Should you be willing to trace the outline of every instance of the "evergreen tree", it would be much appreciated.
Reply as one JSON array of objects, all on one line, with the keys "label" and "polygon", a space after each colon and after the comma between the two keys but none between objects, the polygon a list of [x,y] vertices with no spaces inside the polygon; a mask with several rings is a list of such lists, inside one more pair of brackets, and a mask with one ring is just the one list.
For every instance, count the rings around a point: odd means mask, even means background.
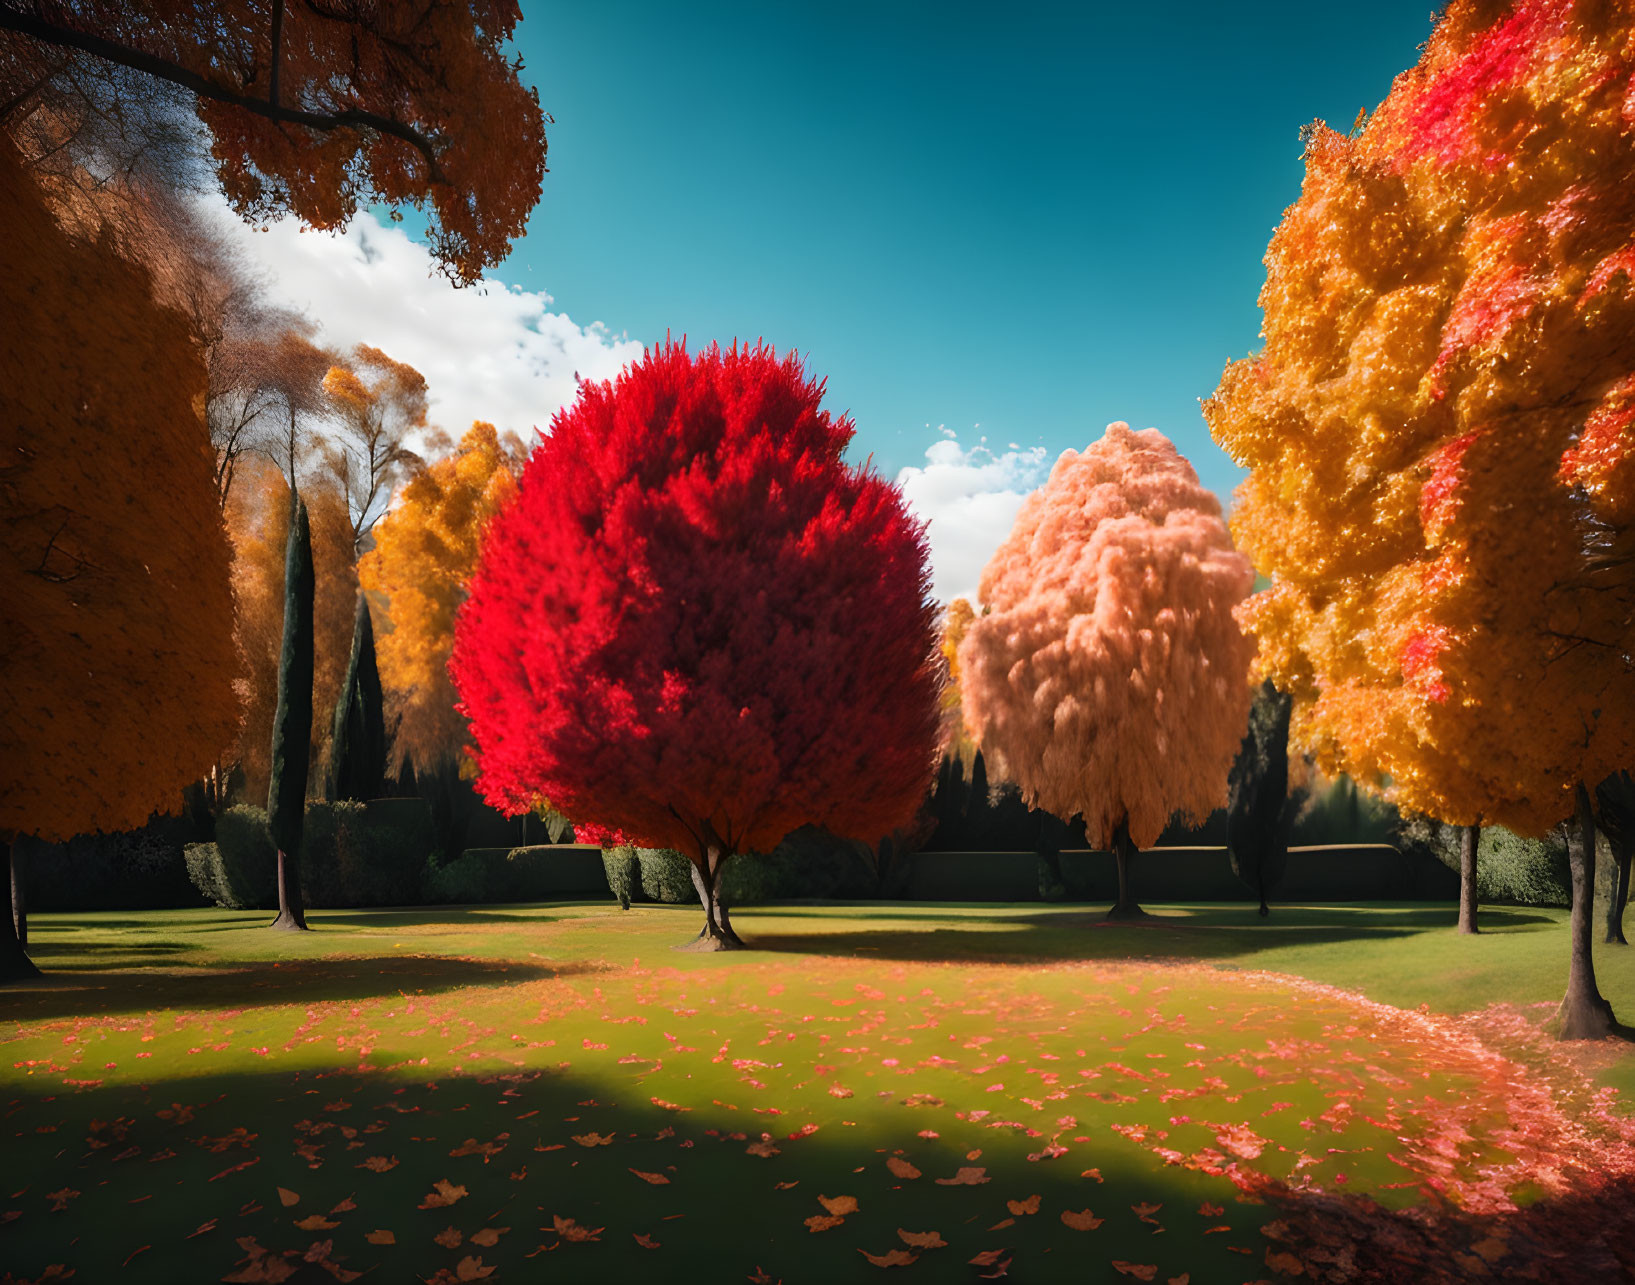
[{"label": "evergreen tree", "polygon": [[1229,775],[1228,853],[1234,873],[1260,897],[1260,915],[1268,916],[1267,892],[1281,877],[1287,864],[1287,823],[1288,735],[1292,699],[1268,681],[1262,684],[1251,707],[1247,732]]},{"label": "evergreen tree", "polygon": [[274,719],[267,821],[277,853],[278,915],[271,927],[290,930],[306,930],[299,869],[309,768],[313,673],[313,608],[315,584],[307,508],[291,487],[292,517],[286,551],[285,608],[276,710]]},{"label": "evergreen tree", "polygon": [[345,679],[335,711],[326,794],[331,801],[343,799],[367,800],[379,797],[383,788],[387,751],[383,694],[376,661],[372,623],[366,596],[359,592],[351,651]]}]

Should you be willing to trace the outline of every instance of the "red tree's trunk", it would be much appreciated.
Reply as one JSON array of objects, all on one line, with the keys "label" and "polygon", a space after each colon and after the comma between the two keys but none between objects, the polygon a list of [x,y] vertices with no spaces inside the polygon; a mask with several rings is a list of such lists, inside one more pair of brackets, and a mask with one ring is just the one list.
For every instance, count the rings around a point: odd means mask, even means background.
[{"label": "red tree's trunk", "polygon": [[1570,914],[1571,949],[1567,990],[1559,1009],[1560,1039],[1598,1039],[1611,1034],[1615,1024],[1610,1004],[1599,992],[1595,978],[1592,945],[1592,927],[1595,886],[1596,832],[1592,807],[1586,790],[1581,783],[1576,790],[1576,816],[1568,831],[1568,850],[1573,898]]},{"label": "red tree's trunk", "polygon": [[26,933],[26,917],[22,903],[23,886],[21,881],[19,859],[15,846],[15,835],[6,835],[13,913],[0,916],[0,960],[0,983],[40,976],[39,971],[27,956],[24,941],[19,937],[17,929],[20,923]]},{"label": "red tree's trunk", "polygon": [[1479,932],[1478,922],[1477,869],[1480,821],[1474,825],[1461,828],[1460,869],[1460,899],[1458,923],[1458,932],[1474,934]]},{"label": "red tree's trunk", "polygon": [[1608,907],[1606,930],[1606,942],[1610,944],[1628,944],[1623,927],[1623,917],[1629,899],[1631,878],[1632,856],[1635,852],[1627,842],[1614,845],[1613,852],[1617,870],[1617,876]]},{"label": "red tree's trunk", "polygon": [[22,949],[26,952],[28,944],[28,930],[25,864],[13,841],[8,846],[12,928]]},{"label": "red tree's trunk", "polygon": [[1108,913],[1108,919],[1121,920],[1145,918],[1145,913],[1132,897],[1129,884],[1129,869],[1138,852],[1130,837],[1127,822],[1120,822],[1113,838],[1113,848],[1117,866],[1119,887],[1118,899]]},{"label": "red tree's trunk", "polygon": [[684,948],[698,951],[717,951],[743,948],[744,944],[733,929],[721,893],[721,877],[726,858],[718,845],[712,843],[706,848],[703,860],[691,862],[692,878],[705,913],[705,924],[697,937]]},{"label": "red tree's trunk", "polygon": [[304,931],[308,926],[305,920],[298,861],[280,849],[277,855],[277,882],[279,902],[278,914],[270,927],[281,930]]}]

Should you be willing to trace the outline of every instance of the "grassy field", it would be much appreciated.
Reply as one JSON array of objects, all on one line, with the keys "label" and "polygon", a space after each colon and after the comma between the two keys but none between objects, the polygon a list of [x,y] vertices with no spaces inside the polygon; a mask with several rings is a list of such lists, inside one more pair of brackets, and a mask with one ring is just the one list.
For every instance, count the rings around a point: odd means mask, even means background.
[{"label": "grassy field", "polygon": [[[0,992],[8,1185],[0,1215],[0,1267],[30,1281],[62,1263],[87,1280],[474,1280],[613,1273],[613,1279],[835,1281],[900,1266],[929,1279],[1243,1281],[1342,1271],[1287,1228],[1331,1197],[1394,1209],[1432,1203],[1463,1220],[1445,1250],[1504,1273],[1515,1206],[1562,1208],[1594,1174],[1623,1176],[1635,1136],[1624,1103],[1635,1096],[1635,1046],[1556,1047],[1536,1032],[1565,983],[1565,915],[1543,910],[1486,910],[1483,937],[1458,938],[1447,907],[1278,908],[1268,924],[1247,907],[1167,906],[1146,924],[1111,925],[1078,908],[914,905],[756,907],[733,917],[755,950],[709,957],[675,951],[697,927],[695,908],[566,905],[312,914],[309,935],[270,934],[265,915],[204,911],[37,917],[31,947],[47,978]],[[1602,988],[1626,1020],[1635,1014],[1635,948],[1598,949]]]}]

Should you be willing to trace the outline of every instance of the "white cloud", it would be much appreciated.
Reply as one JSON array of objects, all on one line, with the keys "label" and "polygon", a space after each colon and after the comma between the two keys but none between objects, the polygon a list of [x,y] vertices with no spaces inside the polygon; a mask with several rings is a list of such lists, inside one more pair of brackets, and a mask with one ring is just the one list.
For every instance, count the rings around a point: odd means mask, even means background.
[{"label": "white cloud", "polygon": [[321,327],[323,341],[341,349],[365,342],[418,369],[428,380],[431,422],[458,437],[477,419],[486,420],[534,441],[533,428],[546,429],[554,413],[575,398],[575,372],[585,379],[608,379],[643,351],[639,343],[609,333],[599,321],[583,327],[551,308],[551,296],[491,281],[457,290],[436,273],[429,250],[395,225],[386,225],[362,211],[338,234],[305,231],[291,217],[275,221],[263,230],[248,227],[215,198],[224,228],[266,276],[270,299],[305,313]]},{"label": "white cloud", "polygon": [[966,449],[941,425],[943,437],[926,449],[924,467],[903,467],[897,480],[911,509],[929,524],[928,533],[932,550],[934,596],[945,603],[963,595],[975,604],[982,568],[1010,530],[1024,497],[1045,480],[1047,451],[1041,445],[1024,451],[1014,447],[997,456],[983,444]]}]

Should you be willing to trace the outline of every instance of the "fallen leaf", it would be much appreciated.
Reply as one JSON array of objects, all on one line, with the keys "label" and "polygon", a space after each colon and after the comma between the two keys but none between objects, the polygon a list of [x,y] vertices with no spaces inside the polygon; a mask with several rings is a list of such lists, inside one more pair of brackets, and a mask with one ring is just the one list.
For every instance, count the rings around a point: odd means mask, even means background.
[{"label": "fallen leaf", "polygon": [[808,1227],[810,1232],[815,1233],[828,1230],[843,1223],[844,1219],[838,1216],[822,1215],[814,1215],[804,1220],[804,1224]]},{"label": "fallen leaf", "polygon": [[61,1212],[66,1210],[69,1200],[76,1198],[81,1194],[78,1190],[65,1187],[51,1193],[47,1193],[46,1197],[51,1203],[51,1212]]},{"label": "fallen leaf", "polygon": [[304,1231],[330,1230],[339,1226],[339,1222],[326,1220],[323,1215],[316,1213],[295,1221],[294,1225]]},{"label": "fallen leaf", "polygon": [[1099,1183],[1104,1181],[1098,1168],[1090,1168],[1081,1172],[1080,1177],[1091,1179]]},{"label": "fallen leaf", "polygon": [[1010,1213],[1017,1216],[1036,1214],[1040,1207],[1041,1198],[1039,1194],[1035,1194],[1022,1201],[1007,1200],[1007,1207]]},{"label": "fallen leaf", "polygon": [[1505,1255],[1508,1249],[1508,1242],[1504,1239],[1490,1236],[1472,1244],[1470,1248],[1490,1265],[1496,1265]]},{"label": "fallen leaf", "polygon": [[562,1240],[576,1242],[598,1241],[600,1234],[605,1228],[600,1227],[592,1229],[580,1226],[574,1219],[553,1215],[554,1229]]},{"label": "fallen leaf", "polygon": [[1190,1273],[1182,1273],[1180,1276],[1167,1278],[1167,1285],[1190,1285]]},{"label": "fallen leaf", "polygon": [[1104,1219],[1095,1217],[1090,1209],[1079,1211],[1063,1211],[1060,1216],[1062,1222],[1071,1229],[1079,1231],[1087,1231],[1094,1230],[1103,1224]]},{"label": "fallen leaf", "polygon": [[1006,1251],[1002,1249],[982,1251],[968,1261],[971,1265],[984,1266],[993,1266],[1002,1258]]},{"label": "fallen leaf", "polygon": [[1273,1270],[1292,1276],[1304,1275],[1305,1265],[1299,1257],[1285,1251],[1274,1251],[1268,1247],[1265,1259],[1266,1265]]},{"label": "fallen leaf", "polygon": [[474,1257],[468,1256],[460,1260],[455,1270],[456,1279],[461,1282],[467,1282],[482,1279],[491,1275],[496,1269],[492,1266],[484,1266],[480,1256]]},{"label": "fallen leaf", "polygon": [[433,1237],[435,1243],[447,1249],[453,1249],[459,1247],[463,1242],[463,1234],[453,1226],[449,1226]]},{"label": "fallen leaf", "polygon": [[986,1176],[985,1167],[960,1167],[952,1178],[939,1178],[934,1181],[939,1185],[978,1185],[986,1183],[991,1180]]},{"label": "fallen leaf", "polygon": [[492,1247],[497,1244],[500,1236],[509,1231],[510,1227],[494,1228],[482,1228],[468,1239],[471,1244],[487,1248]]},{"label": "fallen leaf", "polygon": [[986,1229],[990,1231],[1002,1230],[1015,1225],[1016,1219],[1012,1217],[1004,1219]]},{"label": "fallen leaf", "polygon": [[379,1245],[394,1245],[396,1241],[395,1235],[391,1230],[377,1229],[366,1234],[365,1238],[368,1243]]},{"label": "fallen leaf", "polygon": [[1144,1281],[1151,1281],[1155,1278],[1157,1270],[1156,1265],[1135,1264],[1119,1260],[1112,1260],[1111,1265],[1119,1272]]},{"label": "fallen leaf", "polygon": [[899,1227],[897,1234],[906,1244],[915,1249],[924,1250],[946,1247],[947,1243],[937,1231],[919,1232],[909,1232]]},{"label": "fallen leaf", "polygon": [[745,1149],[746,1153],[764,1158],[769,1158],[780,1153],[779,1148],[768,1138],[764,1137],[759,1141],[748,1145]]},{"label": "fallen leaf", "polygon": [[356,1167],[379,1173],[385,1172],[397,1166],[399,1162],[395,1155],[390,1157],[376,1156],[368,1157]]},{"label": "fallen leaf", "polygon": [[425,1197],[418,1207],[422,1209],[438,1208],[450,1206],[466,1196],[468,1192],[466,1187],[454,1185],[446,1179],[440,1179],[434,1185],[434,1190]]},{"label": "fallen leaf", "polygon": [[818,1201],[831,1215],[842,1216],[858,1212],[859,1206],[855,1197],[849,1196],[827,1197],[819,1194]]},{"label": "fallen leaf", "polygon": [[645,1233],[632,1233],[633,1238],[637,1244],[647,1249],[657,1249],[661,1247],[661,1243],[653,1240],[649,1234]]},{"label": "fallen leaf", "polygon": [[1203,1217],[1212,1219],[1220,1217],[1225,1211],[1225,1207],[1206,1201],[1198,1208],[1198,1214]]},{"label": "fallen leaf", "polygon": [[610,1145],[616,1136],[612,1133],[604,1134],[590,1132],[583,1135],[572,1135],[572,1141],[584,1147],[592,1147]]},{"label": "fallen leaf", "polygon": [[781,1181],[775,1184],[775,1190],[788,1190],[798,1185],[798,1180],[792,1180],[790,1181]]},{"label": "fallen leaf", "polygon": [[884,1268],[908,1266],[917,1261],[919,1256],[900,1249],[894,1249],[883,1255],[873,1255],[859,1248],[858,1252],[864,1256],[870,1263],[877,1267]]},{"label": "fallen leaf", "polygon": [[892,1156],[887,1159],[887,1166],[891,1173],[898,1178],[912,1180],[922,1176],[921,1171],[910,1162],[900,1157]]},{"label": "fallen leaf", "polygon": [[829,1095],[841,1099],[851,1098],[853,1095],[853,1091],[840,1085],[835,1085],[830,1087],[828,1091]]},{"label": "fallen leaf", "polygon": [[334,1206],[329,1212],[332,1215],[339,1213],[354,1211],[357,1207],[355,1202],[349,1196]]},{"label": "fallen leaf", "polygon": [[1156,1225],[1156,1220],[1152,1216],[1162,1208],[1162,1204],[1151,1204],[1143,1202],[1131,1205],[1131,1209],[1141,1221]]},{"label": "fallen leaf", "polygon": [[651,1185],[667,1185],[671,1181],[665,1174],[643,1171],[632,1168],[628,1171]]},{"label": "fallen leaf", "polygon": [[285,1207],[290,1207],[298,1203],[300,1199],[299,1195],[293,1191],[282,1187],[277,1187],[277,1193],[281,1204]]}]

